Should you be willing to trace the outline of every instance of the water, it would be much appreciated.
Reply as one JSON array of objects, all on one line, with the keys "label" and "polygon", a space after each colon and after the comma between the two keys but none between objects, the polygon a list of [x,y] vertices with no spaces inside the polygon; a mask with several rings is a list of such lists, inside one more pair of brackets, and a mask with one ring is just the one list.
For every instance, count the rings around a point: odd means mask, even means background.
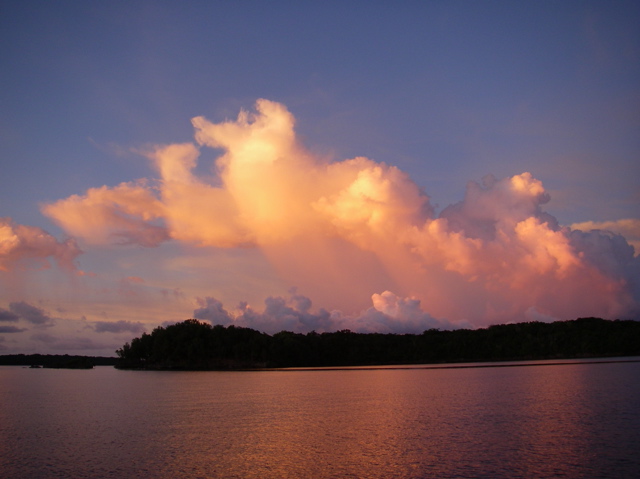
[{"label": "water", "polygon": [[553,477],[576,478],[639,478],[640,470],[640,362],[470,369],[379,369],[243,372],[165,372],[121,371],[103,366],[92,370],[37,370],[14,367],[0,367],[0,476],[4,478],[283,478],[514,478]]}]

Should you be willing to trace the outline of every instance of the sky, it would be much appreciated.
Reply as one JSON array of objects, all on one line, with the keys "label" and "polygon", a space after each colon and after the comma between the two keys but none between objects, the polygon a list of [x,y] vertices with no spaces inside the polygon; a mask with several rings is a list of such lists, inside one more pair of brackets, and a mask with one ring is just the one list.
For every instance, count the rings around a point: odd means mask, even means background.
[{"label": "sky", "polygon": [[22,353],[107,355],[146,330],[190,318],[275,333],[281,330],[419,333],[427,329],[477,328],[499,323],[566,320],[592,315],[609,319],[640,319],[640,4],[633,1],[405,1],[292,2],[224,1],[1,1],[0,17],[0,354]]}]

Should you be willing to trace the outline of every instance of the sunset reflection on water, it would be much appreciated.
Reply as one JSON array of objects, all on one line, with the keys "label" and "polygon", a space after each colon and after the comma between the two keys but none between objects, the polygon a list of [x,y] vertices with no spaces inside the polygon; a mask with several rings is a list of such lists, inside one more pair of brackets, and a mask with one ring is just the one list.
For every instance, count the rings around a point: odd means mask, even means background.
[{"label": "sunset reflection on water", "polygon": [[0,380],[3,477],[134,477],[236,477],[240,478],[297,477],[399,477],[637,477],[640,467],[636,452],[640,449],[640,389],[637,383],[640,363],[613,363],[531,367],[452,369],[405,369],[225,372],[141,372],[98,368],[93,371],[31,370],[19,368],[0,368]]}]

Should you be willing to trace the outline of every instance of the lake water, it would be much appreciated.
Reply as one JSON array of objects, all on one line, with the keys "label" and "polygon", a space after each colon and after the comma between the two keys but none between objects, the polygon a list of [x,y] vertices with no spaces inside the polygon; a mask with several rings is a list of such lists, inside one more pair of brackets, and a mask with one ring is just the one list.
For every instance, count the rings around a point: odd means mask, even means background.
[{"label": "lake water", "polygon": [[90,370],[61,370],[0,367],[0,478],[13,478],[350,478],[640,478],[640,361],[535,366],[437,369],[363,369],[233,372],[176,372],[120,371],[106,366]]}]

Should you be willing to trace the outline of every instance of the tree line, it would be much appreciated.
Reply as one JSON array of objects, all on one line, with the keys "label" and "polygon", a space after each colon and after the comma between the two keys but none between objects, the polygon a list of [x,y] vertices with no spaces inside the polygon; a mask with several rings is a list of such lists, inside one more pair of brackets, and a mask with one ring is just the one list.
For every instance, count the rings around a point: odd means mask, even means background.
[{"label": "tree line", "polygon": [[640,355],[640,322],[629,320],[606,320],[598,318],[582,318],[574,320],[549,323],[531,322],[491,326],[483,329],[443,331],[435,329],[427,330],[420,334],[355,333],[349,330],[322,333],[312,332],[305,334],[284,331],[271,335],[245,327],[215,325],[191,319],[165,327],[159,327],[134,339],[116,351],[118,358],[116,367],[124,369],[181,369],[196,370],[289,367],[315,367],[420,364],[459,362],[606,357]]},{"label": "tree line", "polygon": [[0,355],[0,365],[25,366],[38,366],[48,368],[90,369],[95,366],[104,365],[114,366],[117,362],[117,358],[113,357],[98,357],[92,356],[70,355],[66,354],[62,355],[24,354],[10,354],[8,355]]}]

